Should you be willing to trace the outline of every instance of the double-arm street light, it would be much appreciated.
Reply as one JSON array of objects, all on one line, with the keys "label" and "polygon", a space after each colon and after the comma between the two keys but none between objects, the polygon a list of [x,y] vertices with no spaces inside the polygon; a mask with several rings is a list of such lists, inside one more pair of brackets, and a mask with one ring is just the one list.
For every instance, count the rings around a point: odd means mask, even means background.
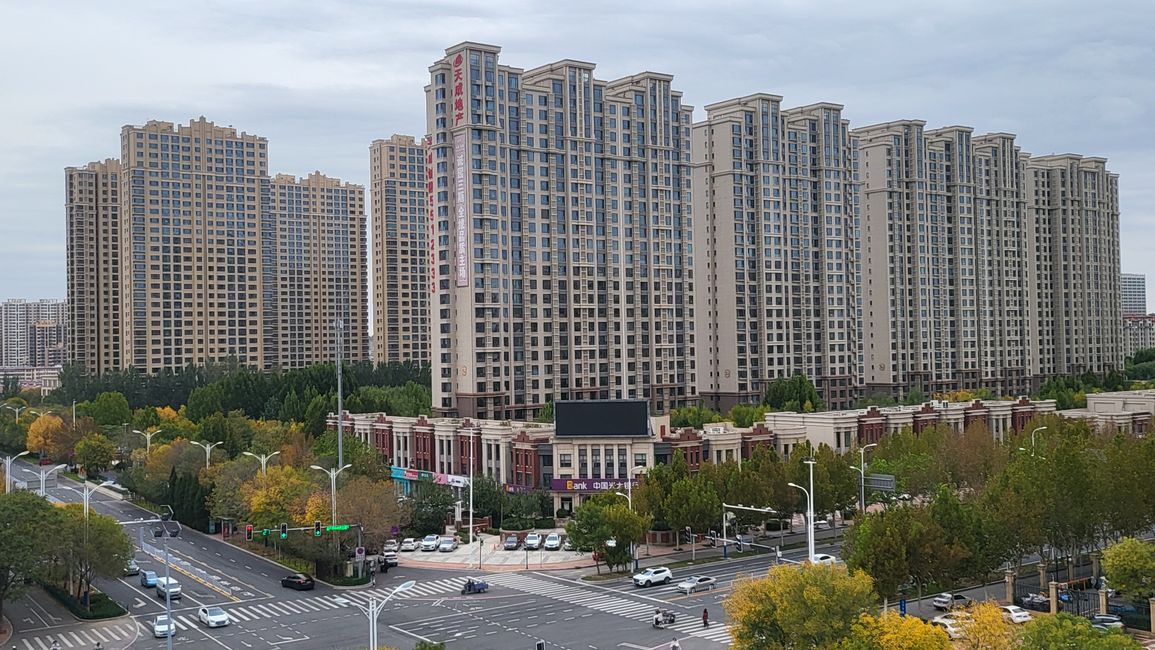
[{"label": "double-arm street light", "polygon": [[52,472],[67,468],[67,465],[61,464],[50,468],[42,468],[39,470],[40,484],[40,490],[39,494],[43,497],[46,496],[46,481],[48,476],[52,474]]},{"label": "double-arm street light", "polygon": [[813,471],[816,461],[812,459],[808,459],[802,462],[807,464],[809,468],[809,490],[801,486],[794,483],[789,483],[789,486],[800,490],[806,495],[807,503],[807,533],[808,561],[813,562],[815,554],[814,523],[814,502]]},{"label": "double-arm street light", "polygon": [[1036,445],[1036,435],[1040,432],[1046,430],[1047,428],[1046,426],[1042,426],[1036,428],[1032,430],[1031,435],[1031,440],[1032,454],[1034,450]]},{"label": "double-arm street light", "polygon": [[244,450],[243,455],[252,457],[256,459],[260,462],[262,475],[267,475],[267,462],[273,457],[281,453],[280,451],[275,451],[266,455],[264,454],[258,454]]},{"label": "double-arm street light", "polygon": [[331,523],[334,527],[338,524],[337,517],[337,498],[336,494],[337,484],[337,476],[343,471],[353,466],[350,464],[346,464],[338,469],[328,469],[315,465],[310,465],[311,469],[321,471],[329,475],[331,486]]},{"label": "double-arm street light", "polygon": [[210,466],[211,450],[223,443],[221,442],[206,443],[198,441],[190,441],[191,443],[204,449],[206,456],[206,464],[205,462],[206,471]]},{"label": "double-arm street light", "polygon": [[12,463],[18,458],[31,453],[30,451],[24,451],[12,456],[4,456],[5,478],[5,494],[11,492],[12,480]]},{"label": "double-arm street light", "polygon": [[[632,486],[635,475],[646,471],[647,467],[634,465],[628,471],[627,481],[626,486],[627,492],[623,493],[619,491],[614,492],[616,495],[621,496],[627,499],[628,508],[633,512],[632,497]],[[635,573],[639,570],[639,560],[637,554],[637,545],[631,541],[631,557],[633,560]]]},{"label": "double-arm street light", "polygon": [[145,437],[146,441],[146,453],[150,452],[151,445],[151,441],[154,435],[161,433],[164,429],[158,429],[151,432],[147,432],[139,430],[133,429],[133,432],[137,433]]},{"label": "double-arm street light", "polygon": [[859,472],[861,476],[860,489],[860,499],[859,504],[860,512],[864,515],[866,511],[865,496],[865,479],[867,467],[865,456],[866,450],[877,447],[878,443],[871,443],[860,448],[860,466],[852,468]]},{"label": "double-arm street light", "polygon": [[15,414],[16,420],[19,420],[20,414],[27,410],[38,415],[43,415],[52,411],[49,409],[45,409],[42,411],[33,409],[29,406],[13,406],[9,404],[0,405],[0,408],[4,408],[13,411]]},{"label": "double-arm street light", "polygon": [[341,598],[334,599],[340,604],[351,605],[356,607],[367,616],[369,623],[369,648],[374,650],[378,648],[377,619],[387,603],[396,595],[410,590],[415,584],[414,580],[409,580],[394,588],[384,599],[379,601],[374,597],[370,597],[367,605],[363,605],[349,599]]}]

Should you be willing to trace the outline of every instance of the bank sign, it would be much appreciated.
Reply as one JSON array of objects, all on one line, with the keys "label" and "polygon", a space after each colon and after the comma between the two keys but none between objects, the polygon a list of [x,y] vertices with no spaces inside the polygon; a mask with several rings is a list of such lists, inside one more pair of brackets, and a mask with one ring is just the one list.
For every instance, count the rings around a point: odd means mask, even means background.
[{"label": "bank sign", "polygon": [[624,479],[561,479],[556,478],[551,480],[551,490],[558,492],[590,492],[623,491],[629,488],[631,483],[636,487],[637,481],[628,481]]}]

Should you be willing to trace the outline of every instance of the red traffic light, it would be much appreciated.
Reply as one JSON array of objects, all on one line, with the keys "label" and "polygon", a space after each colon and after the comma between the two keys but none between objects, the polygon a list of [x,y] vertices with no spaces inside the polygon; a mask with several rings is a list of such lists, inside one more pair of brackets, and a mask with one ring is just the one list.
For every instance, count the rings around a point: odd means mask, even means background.
[{"label": "red traffic light", "polygon": [[252,524],[247,524],[245,531],[245,539],[248,541],[252,541],[254,532],[254,528]]}]

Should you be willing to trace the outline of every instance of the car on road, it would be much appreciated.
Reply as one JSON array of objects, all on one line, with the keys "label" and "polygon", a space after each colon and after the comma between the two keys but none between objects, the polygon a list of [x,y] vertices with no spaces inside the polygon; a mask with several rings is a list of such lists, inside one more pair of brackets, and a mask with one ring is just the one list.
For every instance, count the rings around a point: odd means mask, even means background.
[{"label": "car on road", "polygon": [[151,588],[156,586],[158,576],[155,571],[144,570],[140,572],[140,583],[142,587]]},{"label": "car on road", "polygon": [[437,548],[438,552],[446,553],[454,551],[458,548],[458,543],[455,537],[446,537],[442,538]]},{"label": "car on road", "polygon": [[961,594],[953,594],[945,592],[935,597],[932,601],[933,608],[942,611],[948,611],[969,606],[973,603],[970,598]]},{"label": "car on road", "polygon": [[504,550],[516,550],[521,546],[521,541],[517,535],[508,535],[505,539],[503,545]]},{"label": "car on road", "polygon": [[381,561],[385,566],[390,567],[398,566],[399,560],[397,551],[389,550],[383,553],[381,557]]},{"label": "car on road", "polygon": [[298,591],[307,590],[311,590],[315,588],[315,582],[313,578],[307,574],[301,573],[295,573],[280,579],[281,587],[293,589]]},{"label": "car on road", "polygon": [[560,534],[554,532],[546,536],[544,543],[544,550],[560,550],[562,541]]},{"label": "car on road", "polygon": [[686,593],[687,595],[695,593],[697,591],[714,589],[716,585],[716,579],[709,576],[692,576],[679,582],[676,588],[678,592]]},{"label": "car on road", "polygon": [[839,562],[838,558],[832,555],[826,554],[815,554],[810,561],[814,564],[824,564],[828,565],[835,564]]},{"label": "car on road", "polygon": [[1024,624],[1030,622],[1032,618],[1029,612],[1019,606],[1011,605],[1000,606],[1005,620],[1013,624]]},{"label": "car on road", "polygon": [[417,542],[414,538],[410,537],[408,538],[404,538],[401,543],[399,549],[402,552],[409,552],[414,551],[419,547]]},{"label": "car on road", "polygon": [[1114,629],[1123,629],[1124,625],[1121,618],[1119,616],[1110,614],[1098,614],[1091,617],[1090,621],[1093,626],[1100,626],[1109,630]]},{"label": "car on road", "polygon": [[538,550],[541,546],[543,542],[543,539],[540,533],[532,532],[527,534],[524,540],[524,547],[529,550]]},{"label": "car on road", "polygon": [[666,567],[650,567],[632,577],[633,585],[641,587],[648,587],[654,584],[669,584],[673,578],[671,570]]},{"label": "car on road", "polygon": [[152,623],[152,629],[154,638],[161,638],[175,634],[176,627],[172,620],[167,615],[160,615],[155,618]]},{"label": "car on road", "polygon": [[124,576],[132,576],[140,574],[140,568],[135,559],[130,559],[126,565],[124,572]]},{"label": "car on road", "polygon": [[441,543],[441,536],[434,534],[430,534],[423,538],[420,544],[421,551],[428,552],[436,551]]},{"label": "car on road", "polygon": [[229,625],[230,621],[228,616],[222,608],[218,607],[201,607],[198,611],[197,617],[200,623],[210,628],[223,627]]},{"label": "car on road", "polygon": [[156,579],[155,589],[156,595],[160,600],[174,600],[182,598],[182,588],[180,584],[177,580],[170,578],[160,577]]},{"label": "car on road", "polygon": [[398,551],[398,543],[396,539],[388,539],[384,544],[382,550],[384,552],[394,552]]}]

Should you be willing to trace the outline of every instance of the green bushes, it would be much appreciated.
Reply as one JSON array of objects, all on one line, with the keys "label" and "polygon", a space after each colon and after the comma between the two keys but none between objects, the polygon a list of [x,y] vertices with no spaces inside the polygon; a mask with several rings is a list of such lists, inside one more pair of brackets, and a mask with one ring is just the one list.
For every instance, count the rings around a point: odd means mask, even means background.
[{"label": "green bushes", "polygon": [[122,607],[106,595],[102,593],[90,592],[90,607],[86,608],[84,604],[72,596],[65,590],[56,585],[48,583],[42,583],[42,587],[56,600],[67,607],[74,615],[83,620],[97,620],[117,617],[128,613]]}]

